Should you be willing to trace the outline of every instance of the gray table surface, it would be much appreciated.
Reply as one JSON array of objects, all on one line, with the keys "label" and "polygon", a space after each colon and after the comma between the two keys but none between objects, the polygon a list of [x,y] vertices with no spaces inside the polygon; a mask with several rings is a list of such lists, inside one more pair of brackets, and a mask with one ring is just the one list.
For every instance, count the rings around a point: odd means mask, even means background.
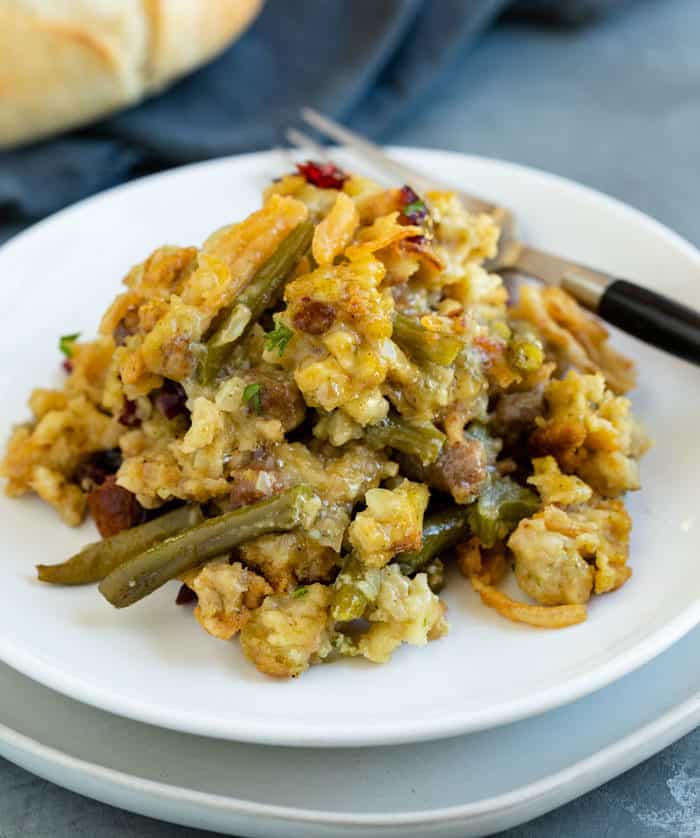
[{"label": "gray table surface", "polygon": [[[658,218],[695,244],[700,243],[700,0],[637,0],[636,9],[614,16],[595,28],[569,34],[510,26],[495,30],[455,69],[429,106],[421,110],[388,140],[396,143],[431,146],[498,157],[554,171],[609,193]],[[503,833],[501,838],[539,838],[543,836],[665,838],[700,838],[700,728],[652,759],[572,803],[519,828]],[[62,790],[0,759],[0,838],[110,838],[117,835],[156,838],[203,838],[210,833],[175,827],[117,810]]]}]

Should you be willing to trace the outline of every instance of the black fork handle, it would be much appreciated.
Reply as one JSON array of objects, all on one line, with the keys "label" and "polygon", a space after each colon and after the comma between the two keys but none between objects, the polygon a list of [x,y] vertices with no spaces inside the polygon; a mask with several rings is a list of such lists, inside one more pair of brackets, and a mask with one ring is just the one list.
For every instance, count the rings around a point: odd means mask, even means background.
[{"label": "black fork handle", "polygon": [[614,325],[647,343],[700,366],[700,312],[668,297],[632,282],[539,249],[519,244],[514,250],[515,257],[507,267],[537,278],[549,284],[559,285],[580,303]]},{"label": "black fork handle", "polygon": [[597,308],[598,314],[608,322],[650,344],[700,366],[700,313],[663,295],[623,279],[616,279],[609,284],[600,298]]}]

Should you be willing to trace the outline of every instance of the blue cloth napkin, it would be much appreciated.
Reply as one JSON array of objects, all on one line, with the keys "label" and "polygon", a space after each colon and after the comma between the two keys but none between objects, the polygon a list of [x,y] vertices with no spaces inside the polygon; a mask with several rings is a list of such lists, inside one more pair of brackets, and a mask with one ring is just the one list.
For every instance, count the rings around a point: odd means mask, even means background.
[{"label": "blue cloth napkin", "polygon": [[449,67],[459,60],[478,36],[504,13],[529,20],[559,25],[578,25],[601,12],[624,4],[622,0],[375,0],[268,0],[261,15],[244,37],[211,63],[178,83],[165,93],[88,128],[0,154],[0,242],[25,225],[83,197],[136,176],[191,161],[268,147],[281,142],[281,128],[293,121],[301,105],[311,105],[374,137],[385,138],[402,119],[411,119],[448,78]]}]

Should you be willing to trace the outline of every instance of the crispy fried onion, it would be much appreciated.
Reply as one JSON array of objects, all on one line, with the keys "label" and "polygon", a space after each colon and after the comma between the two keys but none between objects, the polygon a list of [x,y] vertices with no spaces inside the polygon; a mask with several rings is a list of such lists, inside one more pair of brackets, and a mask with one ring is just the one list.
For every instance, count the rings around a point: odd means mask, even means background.
[{"label": "crispy fried onion", "polygon": [[485,583],[478,577],[472,577],[471,582],[474,590],[478,592],[483,604],[495,610],[509,620],[543,628],[562,628],[574,625],[585,621],[587,616],[587,610],[585,605],[569,605],[547,606],[534,605],[516,601],[492,586]]},{"label": "crispy fried onion", "polygon": [[545,606],[520,602],[513,599],[495,587],[505,576],[508,568],[503,548],[496,547],[491,550],[483,550],[475,537],[457,547],[460,570],[470,581],[474,590],[479,593],[482,603],[510,621],[522,623],[537,627],[550,629],[563,628],[584,622],[587,617],[587,609],[585,605],[567,605]]}]

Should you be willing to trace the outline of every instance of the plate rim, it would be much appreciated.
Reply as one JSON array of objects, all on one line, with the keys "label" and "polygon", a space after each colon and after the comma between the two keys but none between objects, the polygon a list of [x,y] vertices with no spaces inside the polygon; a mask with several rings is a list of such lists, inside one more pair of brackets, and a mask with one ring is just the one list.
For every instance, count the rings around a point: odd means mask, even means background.
[{"label": "plate rim", "polygon": [[[127,718],[187,733],[256,744],[302,747],[356,747],[404,744],[435,740],[500,726],[543,713],[576,700],[618,680],[658,656],[700,623],[700,598],[633,647],[589,671],[565,679],[549,689],[543,688],[524,697],[468,717],[451,715],[414,721],[408,733],[399,725],[339,731],[301,727],[269,733],[264,722],[238,724],[228,721],[184,718],[181,713],[143,706],[136,700],[114,699],[105,688],[95,688],[83,679],[70,674],[31,654],[15,652],[10,643],[0,636],[0,659],[30,678],[77,700]],[[607,194],[568,178],[533,167],[489,157],[431,148],[410,146],[387,146],[388,150],[400,156],[426,155],[453,161],[468,161],[478,166],[494,167],[515,174],[536,175],[560,189],[574,190],[584,197],[605,202],[618,212],[626,215],[677,250],[700,268],[700,250],[680,235],[645,213]],[[29,227],[0,246],[0,256],[41,229],[97,203],[156,182],[202,169],[244,164],[247,160],[278,159],[280,150],[264,150],[198,162],[156,173],[113,187],[69,206]]]}]

